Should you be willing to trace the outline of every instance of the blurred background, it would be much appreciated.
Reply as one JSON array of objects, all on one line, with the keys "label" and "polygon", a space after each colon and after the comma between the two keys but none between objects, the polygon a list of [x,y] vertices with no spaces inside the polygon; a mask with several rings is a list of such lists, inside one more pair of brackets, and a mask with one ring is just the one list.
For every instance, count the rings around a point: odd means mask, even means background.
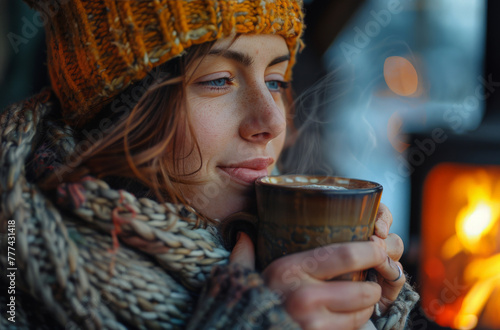
[{"label": "blurred background", "polygon": [[[306,16],[305,50],[301,53],[294,71],[294,86],[297,96],[296,125],[302,133],[294,146],[283,156],[292,163],[290,172],[346,176],[376,181],[384,186],[382,202],[389,206],[394,218],[393,231],[404,239],[405,249],[402,262],[422,297],[421,303],[411,316],[414,329],[500,329],[500,92],[499,44],[500,28],[500,1],[488,0],[305,0]],[[32,11],[20,0],[0,0],[0,108],[33,94],[48,84],[44,45],[44,17]]]}]

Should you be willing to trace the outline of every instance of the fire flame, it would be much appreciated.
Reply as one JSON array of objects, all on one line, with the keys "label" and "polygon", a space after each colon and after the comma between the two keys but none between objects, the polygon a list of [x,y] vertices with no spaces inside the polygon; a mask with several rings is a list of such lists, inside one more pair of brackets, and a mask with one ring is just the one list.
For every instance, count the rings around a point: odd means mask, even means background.
[{"label": "fire flame", "polygon": [[464,279],[471,287],[464,298],[460,310],[454,320],[454,326],[458,329],[472,329],[476,327],[482,311],[488,300],[496,288],[500,287],[500,245],[496,236],[499,228],[500,206],[500,189],[493,187],[496,182],[485,173],[480,173],[476,180],[471,180],[470,176],[459,178],[459,185],[467,191],[467,205],[460,210],[456,219],[456,236],[452,236],[443,246],[442,255],[448,259],[462,252],[472,255],[474,259],[465,267]]},{"label": "fire flame", "polygon": [[499,214],[499,209],[498,204],[486,199],[482,195],[478,201],[474,201],[460,211],[457,218],[456,227],[457,236],[464,248],[473,253],[479,253],[481,248],[481,239],[491,233]]}]

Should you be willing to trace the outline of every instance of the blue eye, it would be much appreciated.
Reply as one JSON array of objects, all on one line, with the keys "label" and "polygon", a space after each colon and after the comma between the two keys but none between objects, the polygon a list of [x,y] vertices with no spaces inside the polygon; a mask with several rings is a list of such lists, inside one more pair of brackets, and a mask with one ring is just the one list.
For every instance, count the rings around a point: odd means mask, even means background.
[{"label": "blue eye", "polygon": [[209,81],[206,82],[207,85],[217,87],[223,87],[226,83],[228,79],[229,78],[221,78],[217,79]]},{"label": "blue eye", "polygon": [[267,87],[271,90],[277,90],[279,89],[279,85],[278,81],[267,81],[266,83]]},{"label": "blue eye", "polygon": [[205,81],[199,82],[198,84],[205,86],[207,86],[215,89],[224,88],[232,82],[234,78],[229,78],[223,77],[225,78],[221,78]]},{"label": "blue eye", "polygon": [[266,84],[270,91],[279,91],[280,89],[284,89],[288,88],[288,82],[286,82],[275,80],[269,80],[271,81],[267,81]]}]

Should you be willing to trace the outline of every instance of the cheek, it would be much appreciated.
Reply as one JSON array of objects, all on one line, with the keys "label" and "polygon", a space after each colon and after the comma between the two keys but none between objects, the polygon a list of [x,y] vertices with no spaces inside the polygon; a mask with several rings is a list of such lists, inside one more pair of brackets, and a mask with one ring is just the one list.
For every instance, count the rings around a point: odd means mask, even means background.
[{"label": "cheek", "polygon": [[201,155],[202,162],[204,167],[210,164],[216,163],[222,157],[228,153],[228,149],[231,145],[233,136],[230,122],[216,110],[209,107],[204,107],[203,110],[193,114],[191,121],[191,124],[194,135],[198,144]]},{"label": "cheek", "polygon": [[209,110],[208,115],[205,113],[197,115],[192,121],[192,127],[195,135],[199,144],[205,146],[207,149],[211,149],[212,147],[216,147],[215,143],[224,139],[224,135],[228,130],[228,124],[223,121],[217,113],[210,111]]},{"label": "cheek", "polygon": [[192,127],[200,145],[206,145],[208,149],[217,146],[212,145],[217,141],[223,142],[222,141],[232,135],[234,126],[234,111],[232,107],[233,102],[231,102],[224,97],[195,102],[190,102],[190,111],[189,111]]}]

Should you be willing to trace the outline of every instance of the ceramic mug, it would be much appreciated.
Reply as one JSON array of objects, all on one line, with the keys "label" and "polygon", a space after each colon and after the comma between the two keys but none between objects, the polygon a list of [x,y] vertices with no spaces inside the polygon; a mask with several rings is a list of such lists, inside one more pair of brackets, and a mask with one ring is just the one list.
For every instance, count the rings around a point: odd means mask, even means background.
[{"label": "ceramic mug", "polygon": [[[373,234],[375,220],[381,197],[383,188],[380,184],[370,181],[340,177],[300,175],[284,175],[280,176],[268,176],[257,179],[255,184],[257,199],[258,218],[256,240],[257,265],[259,269],[264,269],[271,261],[288,254],[318,248],[328,244],[353,241],[366,241]],[[366,271],[360,271],[334,278],[341,280],[364,280],[366,276]]]}]

